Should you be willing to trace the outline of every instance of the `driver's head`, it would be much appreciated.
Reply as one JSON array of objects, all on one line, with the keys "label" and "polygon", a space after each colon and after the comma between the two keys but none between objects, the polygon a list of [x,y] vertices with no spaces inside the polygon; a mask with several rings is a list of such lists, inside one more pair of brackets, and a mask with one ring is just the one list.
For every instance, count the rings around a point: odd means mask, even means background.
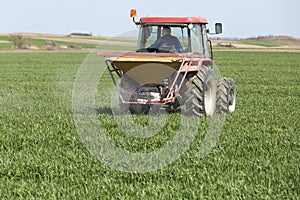
[{"label": "driver's head", "polygon": [[165,35],[172,33],[171,32],[171,28],[168,26],[164,26],[162,30],[162,34]]}]

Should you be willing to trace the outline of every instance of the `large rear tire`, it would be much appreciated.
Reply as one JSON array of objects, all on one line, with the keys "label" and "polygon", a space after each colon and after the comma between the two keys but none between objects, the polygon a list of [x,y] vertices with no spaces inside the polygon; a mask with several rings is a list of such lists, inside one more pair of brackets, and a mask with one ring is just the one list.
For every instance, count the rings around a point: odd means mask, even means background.
[{"label": "large rear tire", "polygon": [[217,113],[220,114],[234,112],[236,107],[236,88],[235,84],[233,80],[229,78],[221,78],[218,85],[217,97],[217,101],[216,105],[217,109]]},{"label": "large rear tire", "polygon": [[196,73],[190,73],[187,78],[185,90],[183,99],[185,99],[184,103],[186,106],[186,110],[188,114],[192,114],[198,116],[210,116],[215,113],[216,103],[216,90],[217,90],[215,78],[212,69],[207,67],[203,67]]}]

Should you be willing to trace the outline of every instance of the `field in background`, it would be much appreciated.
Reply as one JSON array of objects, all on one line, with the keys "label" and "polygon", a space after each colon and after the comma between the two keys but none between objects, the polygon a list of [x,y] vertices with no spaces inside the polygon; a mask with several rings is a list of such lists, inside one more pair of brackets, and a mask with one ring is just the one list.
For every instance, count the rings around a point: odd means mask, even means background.
[{"label": "field in background", "polygon": [[[20,35],[24,38],[25,44],[21,50],[28,52],[45,51],[65,51],[88,52],[94,49],[101,44],[101,48],[115,50],[113,49],[122,50],[134,50],[136,43],[136,38],[120,37],[111,38],[107,37],[87,36],[60,35],[46,34],[29,34],[23,33],[25,34],[19,33],[14,35]],[[0,34],[0,52],[7,51],[15,51],[17,50],[14,46],[11,40],[11,34]]]},{"label": "field in background", "polygon": [[[136,39],[133,37],[123,37],[119,36],[110,38],[109,37],[87,36],[62,35],[44,34],[36,34],[20,33],[25,39],[27,44],[24,49],[32,51],[77,51],[88,52],[101,44],[102,48],[114,50],[134,50],[136,45]],[[300,39],[287,36],[262,36],[246,39],[233,39],[211,38],[216,51],[238,51],[243,50],[250,51],[285,51],[300,52]],[[0,51],[15,51],[9,34],[0,34]],[[51,46],[51,44],[55,44],[55,46]]]},{"label": "field in background", "polygon": [[[31,53],[0,53],[0,184],[0,199],[23,199],[97,199],[124,199],[182,199],[223,199],[292,199],[300,196],[300,170],[299,166],[300,150],[300,112],[300,69],[300,53],[268,52],[247,52],[219,51],[215,52],[215,61],[222,75],[232,77],[237,84],[237,110],[226,117],[225,125],[217,145],[209,155],[203,159],[198,159],[197,154],[210,118],[200,118],[198,135],[188,151],[177,161],[167,168],[155,172],[143,174],[129,174],[110,169],[91,156],[80,140],[72,119],[72,90],[77,71],[88,53],[49,53]],[[176,127],[177,115],[171,116],[175,118],[162,133],[148,141],[135,140],[119,131],[116,127],[107,105],[98,105],[99,122],[113,132],[107,134],[119,145],[134,151],[141,150],[141,143],[151,150],[168,142],[173,136],[172,127]],[[112,86],[109,76],[106,72],[99,82],[100,88]],[[110,94],[102,97],[110,99]],[[141,115],[139,120],[145,120]]]}]

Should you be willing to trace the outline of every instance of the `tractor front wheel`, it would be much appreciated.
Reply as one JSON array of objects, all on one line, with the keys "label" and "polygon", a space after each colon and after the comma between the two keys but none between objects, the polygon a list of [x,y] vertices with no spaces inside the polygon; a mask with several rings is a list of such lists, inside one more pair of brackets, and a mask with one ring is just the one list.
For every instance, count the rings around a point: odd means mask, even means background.
[{"label": "tractor front wheel", "polygon": [[233,80],[229,78],[221,78],[218,85],[217,96],[217,101],[216,103],[217,113],[220,114],[232,112],[234,112],[234,111],[236,107],[236,88],[235,84]]},{"label": "tractor front wheel", "polygon": [[216,103],[216,90],[217,90],[215,78],[212,69],[207,67],[203,67],[196,73],[194,73],[188,74],[188,79],[186,82],[186,86],[185,88],[186,90],[184,94],[185,103],[188,115],[190,113],[197,116],[210,116],[214,114],[215,113]]}]

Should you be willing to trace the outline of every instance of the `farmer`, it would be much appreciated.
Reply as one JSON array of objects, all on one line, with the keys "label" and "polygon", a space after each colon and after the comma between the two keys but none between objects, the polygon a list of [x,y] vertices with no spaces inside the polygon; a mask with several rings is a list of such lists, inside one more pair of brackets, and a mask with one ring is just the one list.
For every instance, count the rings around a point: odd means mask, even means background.
[{"label": "farmer", "polygon": [[167,26],[164,26],[162,30],[162,37],[158,38],[154,44],[153,44],[149,47],[147,49],[148,52],[168,52],[173,53],[175,52],[182,53],[183,51],[182,47],[177,37],[171,35],[171,28]]}]

